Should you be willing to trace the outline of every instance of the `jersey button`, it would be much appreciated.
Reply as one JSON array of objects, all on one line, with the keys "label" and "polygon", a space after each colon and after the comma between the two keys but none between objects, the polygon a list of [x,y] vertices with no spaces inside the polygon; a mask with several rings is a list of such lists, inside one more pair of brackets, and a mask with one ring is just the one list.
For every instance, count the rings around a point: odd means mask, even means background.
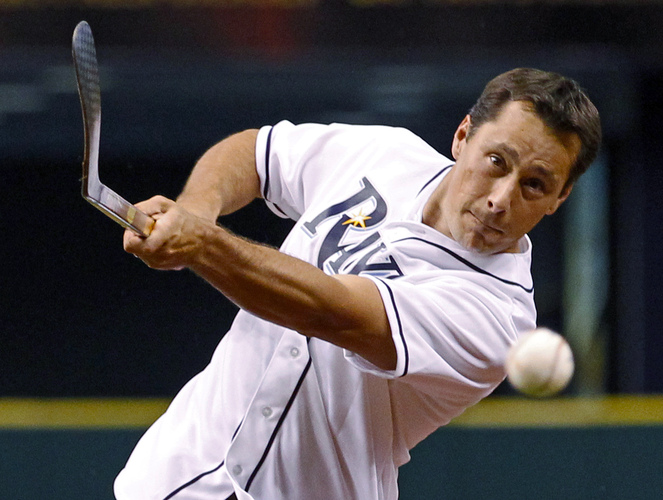
[{"label": "jersey button", "polygon": [[232,471],[234,475],[241,475],[241,474],[243,470],[241,466],[239,465],[235,465],[234,467],[233,465]]},{"label": "jersey button", "polygon": [[270,417],[272,415],[273,411],[270,407],[264,407],[262,410],[262,415],[266,418]]},{"label": "jersey button", "polygon": [[290,353],[291,357],[296,358],[299,356],[300,352],[300,351],[297,347],[293,347],[292,349],[291,347]]}]

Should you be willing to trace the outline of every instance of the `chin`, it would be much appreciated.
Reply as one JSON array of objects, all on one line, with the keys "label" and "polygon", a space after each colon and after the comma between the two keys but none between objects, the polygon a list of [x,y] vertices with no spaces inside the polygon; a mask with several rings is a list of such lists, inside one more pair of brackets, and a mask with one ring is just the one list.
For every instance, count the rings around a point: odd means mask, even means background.
[{"label": "chin", "polygon": [[501,242],[495,242],[487,241],[481,236],[474,236],[476,237],[469,238],[463,243],[461,243],[466,249],[483,255],[490,255],[499,253],[508,252],[511,245]]},{"label": "chin", "polygon": [[470,239],[472,240],[467,240],[461,243],[464,248],[470,251],[481,254],[488,254],[493,253],[492,248],[487,245],[482,241],[478,241],[475,239]]}]

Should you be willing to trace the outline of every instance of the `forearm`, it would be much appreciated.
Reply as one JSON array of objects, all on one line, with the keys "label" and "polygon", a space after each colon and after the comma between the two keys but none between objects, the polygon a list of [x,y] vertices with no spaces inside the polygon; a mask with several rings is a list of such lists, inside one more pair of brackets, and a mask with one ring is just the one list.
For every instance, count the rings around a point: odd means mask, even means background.
[{"label": "forearm", "polygon": [[189,211],[208,220],[216,220],[219,216],[231,213],[241,208],[260,196],[260,181],[256,170],[255,147],[258,130],[252,129],[231,136],[212,147],[198,160],[177,202]]},{"label": "forearm", "polygon": [[304,335],[319,338],[359,354],[378,366],[390,369],[395,366],[396,354],[384,308],[377,288],[369,279],[352,276],[329,276],[310,264],[282,253],[275,249],[238,238],[220,227],[210,227],[204,236],[205,241],[188,267],[218,289],[227,297],[242,308],[264,319],[299,332]]}]

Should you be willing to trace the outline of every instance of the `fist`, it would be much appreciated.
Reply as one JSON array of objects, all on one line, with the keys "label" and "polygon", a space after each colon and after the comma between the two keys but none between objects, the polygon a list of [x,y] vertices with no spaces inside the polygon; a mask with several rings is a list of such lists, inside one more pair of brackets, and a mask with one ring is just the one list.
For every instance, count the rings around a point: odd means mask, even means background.
[{"label": "fist", "polygon": [[192,265],[203,245],[204,236],[213,224],[190,213],[180,206],[174,201],[162,196],[157,196],[135,205],[137,208],[154,218],[156,222],[152,231],[148,237],[142,237],[129,230],[124,231],[124,250],[139,258],[151,268],[165,270],[179,270]]}]

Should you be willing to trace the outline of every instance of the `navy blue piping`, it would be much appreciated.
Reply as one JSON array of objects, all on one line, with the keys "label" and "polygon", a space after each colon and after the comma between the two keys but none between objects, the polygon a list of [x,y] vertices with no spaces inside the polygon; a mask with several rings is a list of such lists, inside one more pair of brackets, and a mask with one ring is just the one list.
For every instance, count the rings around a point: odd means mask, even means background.
[{"label": "navy blue piping", "polygon": [[443,246],[418,237],[408,237],[394,241],[396,242],[412,239],[417,240],[433,246],[445,252],[475,271],[493,278],[505,284],[516,286],[528,293],[532,293],[534,288],[532,287],[528,288],[519,283],[508,280],[495,275],[475,265],[447,248]]},{"label": "navy blue piping", "polygon": [[383,280],[379,278],[375,278],[380,280],[384,284],[387,289],[389,293],[390,297],[396,317],[399,330],[399,335],[403,344],[405,353],[405,364],[403,372],[401,376],[405,376],[408,372],[409,368],[409,353],[406,341],[404,336],[401,319],[398,310],[393,292],[388,284]]},{"label": "navy blue piping", "polygon": [[[264,463],[268,454],[283,423],[292,406],[296,396],[297,395],[310,368],[312,363],[312,358],[309,357],[308,363],[304,369],[292,394],[268,442],[261,458],[247,481],[244,489],[248,492],[251,485],[257,474]],[[311,340],[308,337],[307,343]]]},{"label": "navy blue piping", "polygon": [[272,206],[276,209],[285,217],[289,217],[279,206],[274,203],[272,203]]},{"label": "navy blue piping", "polygon": [[265,180],[263,192],[263,198],[267,200],[267,195],[269,191],[270,175],[270,167],[269,163],[271,148],[271,139],[273,130],[273,126],[268,133],[265,154]]},{"label": "navy blue piping", "polygon": [[[195,483],[207,475],[211,474],[217,471],[224,465],[225,461],[224,459],[218,466],[211,470],[202,473],[186,483],[182,485],[172,492],[165,497],[164,500],[168,500],[181,491]],[[241,421],[240,423],[234,432],[232,438],[233,440],[236,435],[238,431],[241,426]]]},{"label": "navy blue piping", "polygon": [[451,168],[454,165],[450,165],[444,168],[429,180],[420,190],[417,195],[417,196],[426,189],[427,185],[428,186],[437,178],[447,170]]},{"label": "navy blue piping", "polygon": [[204,477],[217,471],[224,465],[225,461],[224,459],[218,466],[211,470],[202,473],[188,482],[182,485],[168,495],[163,499],[166,500],[170,499],[181,491],[195,483]]},{"label": "navy blue piping", "polygon": [[[267,198],[270,186],[270,164],[271,140],[273,130],[272,126],[268,134],[266,146],[265,157],[265,180],[263,192],[263,199],[267,200]],[[272,203],[272,206],[280,212],[285,218],[289,216],[276,204]]]}]

